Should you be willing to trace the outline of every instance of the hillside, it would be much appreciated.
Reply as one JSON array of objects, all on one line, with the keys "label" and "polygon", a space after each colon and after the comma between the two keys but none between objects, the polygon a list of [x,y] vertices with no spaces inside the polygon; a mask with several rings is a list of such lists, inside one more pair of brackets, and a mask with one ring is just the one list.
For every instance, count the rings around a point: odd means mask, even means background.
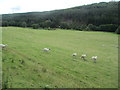
[{"label": "hillside", "polygon": [[[52,30],[37,30],[28,28],[8,27],[3,27],[2,31],[3,35],[2,39],[3,44],[7,44],[9,46],[7,47],[2,49],[2,65],[3,73],[2,82],[3,88],[117,88],[118,86],[118,35],[112,33],[104,32],[88,32],[80,31],[64,30],[58,29],[54,31]],[[97,62],[95,64],[91,58],[93,56],[98,56]],[[79,57],[83,54],[87,54],[86,60],[83,60]],[[45,52],[41,50],[46,47],[51,49],[51,51],[49,52]],[[78,55],[74,58],[72,55],[75,51]]]},{"label": "hillside", "polygon": [[[118,3],[120,2],[100,2],[102,3],[98,3],[87,5],[79,6],[71,8],[59,10],[50,11],[40,12],[34,12],[22,13],[8,14],[4,14],[2,15],[3,19],[3,26],[15,26],[26,27],[30,27],[37,26],[34,28],[57,28],[72,29],[81,30],[81,31],[86,29],[87,31],[86,26],[89,26],[87,25],[92,24],[94,28],[94,29],[91,30],[103,31],[112,31],[113,32],[117,29],[118,25]],[[105,27],[99,25],[108,25]],[[108,29],[112,27],[112,30]],[[113,26],[109,26],[110,25],[112,25]],[[107,30],[106,29],[106,27],[107,27]],[[101,27],[98,27],[99,26]]]}]

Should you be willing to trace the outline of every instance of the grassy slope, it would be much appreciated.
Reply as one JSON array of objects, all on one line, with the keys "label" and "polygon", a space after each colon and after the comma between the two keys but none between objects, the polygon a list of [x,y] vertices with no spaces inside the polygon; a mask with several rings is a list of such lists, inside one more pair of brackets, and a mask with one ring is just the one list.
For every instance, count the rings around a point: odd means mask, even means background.
[{"label": "grassy slope", "polygon": [[[8,87],[14,87],[12,88],[18,87],[22,88],[23,87],[40,87],[44,88],[47,84],[50,87],[68,87],[73,88],[71,87],[89,88],[93,87],[106,88],[113,88],[117,87],[118,80],[117,67],[118,67],[117,48],[118,44],[117,39],[118,38],[116,34],[109,33],[103,32],[89,32],[79,31],[57,30],[53,31],[43,30],[36,30],[25,28],[8,27],[6,28],[7,27],[3,28],[3,43],[10,45],[4,50],[3,51],[3,80],[6,81],[8,77]],[[80,55],[85,53],[88,55],[87,60],[88,61],[84,61],[79,58]],[[98,56],[98,60],[96,64],[91,60],[91,56],[94,56],[92,55],[96,55]],[[43,52],[41,49],[45,47],[47,47],[53,49],[49,52]],[[75,61],[74,59],[71,55],[71,54],[75,52],[79,53],[78,54]],[[20,62],[23,61],[23,63]]]}]

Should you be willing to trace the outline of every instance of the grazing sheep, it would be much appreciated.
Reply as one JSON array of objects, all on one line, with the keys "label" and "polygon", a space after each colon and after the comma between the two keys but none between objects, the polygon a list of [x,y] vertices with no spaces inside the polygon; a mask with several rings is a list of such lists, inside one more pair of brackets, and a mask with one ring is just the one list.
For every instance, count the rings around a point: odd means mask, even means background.
[{"label": "grazing sheep", "polygon": [[87,55],[85,54],[84,54],[80,57],[84,60],[87,60],[85,59]]},{"label": "grazing sheep", "polygon": [[77,53],[73,53],[72,56],[73,56],[73,60],[76,60]]},{"label": "grazing sheep", "polygon": [[73,53],[72,56],[77,56],[77,53]]},{"label": "grazing sheep", "polygon": [[97,57],[98,56],[92,56],[92,58],[94,61],[94,63],[96,63]]},{"label": "grazing sheep", "polygon": [[46,48],[42,49],[42,50],[47,52],[51,50],[52,49]]},{"label": "grazing sheep", "polygon": [[4,48],[8,46],[9,45],[0,44],[0,47]]}]

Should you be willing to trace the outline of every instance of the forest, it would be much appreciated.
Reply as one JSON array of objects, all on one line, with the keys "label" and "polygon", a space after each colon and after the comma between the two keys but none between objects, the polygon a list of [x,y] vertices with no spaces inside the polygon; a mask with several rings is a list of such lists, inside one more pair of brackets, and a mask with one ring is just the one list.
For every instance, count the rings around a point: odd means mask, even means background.
[{"label": "forest", "polygon": [[8,26],[25,27],[31,27],[35,29],[39,29],[41,28],[51,30],[55,30],[56,28],[69,29],[83,31],[100,31],[115,32],[120,33],[120,23],[118,19],[119,11],[120,11],[118,7],[119,7],[119,2],[113,1],[109,2],[105,2],[95,3],[88,5],[79,6],[65,9],[49,11],[39,12],[30,12],[22,13],[4,14],[2,16],[2,26],[4,27]]}]

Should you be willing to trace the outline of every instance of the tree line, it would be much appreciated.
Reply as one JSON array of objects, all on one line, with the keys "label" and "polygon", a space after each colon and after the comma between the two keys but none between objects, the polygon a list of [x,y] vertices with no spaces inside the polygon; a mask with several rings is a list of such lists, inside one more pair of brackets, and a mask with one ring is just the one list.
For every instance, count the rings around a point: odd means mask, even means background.
[{"label": "tree line", "polygon": [[107,2],[95,3],[93,4],[80,6],[66,9],[50,11],[40,12],[33,12],[23,13],[7,14],[3,14],[2,17],[2,26],[9,26],[26,27],[31,27],[35,29],[42,28],[43,28],[51,30],[54,28],[70,29],[84,31],[100,31],[115,32],[119,32],[119,25],[120,25],[118,20],[118,16],[119,8],[118,9],[119,2],[111,1],[113,2]]}]

